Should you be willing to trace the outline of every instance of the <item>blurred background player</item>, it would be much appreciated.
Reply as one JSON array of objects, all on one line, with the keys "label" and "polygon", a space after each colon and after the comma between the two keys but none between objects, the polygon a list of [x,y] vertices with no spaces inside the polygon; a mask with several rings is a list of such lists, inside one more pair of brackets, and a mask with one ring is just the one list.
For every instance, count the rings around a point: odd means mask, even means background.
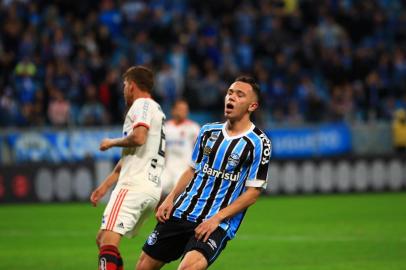
[{"label": "blurred background player", "polygon": [[162,198],[164,198],[171,190],[173,188],[183,172],[188,167],[193,149],[194,143],[198,135],[200,128],[199,124],[189,119],[188,120],[189,108],[188,104],[184,99],[180,99],[174,102],[172,109],[172,119],[166,122],[166,143],[165,166],[161,179],[162,183]]},{"label": "blurred background player", "polygon": [[108,138],[103,140],[100,145],[100,150],[105,151],[112,147],[123,147],[122,156],[112,172],[91,195],[91,201],[95,207],[99,200],[103,197],[113,184],[117,183],[103,214],[102,224],[96,240],[99,250],[99,270],[110,270],[123,269],[123,262],[118,248],[122,236],[133,237],[144,221],[155,208],[160,198],[161,190],[160,176],[164,165],[165,136],[163,128],[165,116],[158,103],[151,99],[151,91],[153,87],[153,75],[150,70],[142,66],[128,68],[123,77],[124,81],[124,96],[126,104],[129,109],[125,118],[123,129],[123,137],[112,139]]}]

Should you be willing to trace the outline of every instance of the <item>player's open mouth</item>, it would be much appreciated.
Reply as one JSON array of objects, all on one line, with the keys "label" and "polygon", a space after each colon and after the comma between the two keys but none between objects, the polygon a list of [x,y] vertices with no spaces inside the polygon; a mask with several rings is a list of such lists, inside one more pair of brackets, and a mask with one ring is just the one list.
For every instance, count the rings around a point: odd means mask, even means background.
[{"label": "player's open mouth", "polygon": [[226,109],[230,109],[230,110],[234,109],[234,105],[230,103],[227,103],[226,105]]}]

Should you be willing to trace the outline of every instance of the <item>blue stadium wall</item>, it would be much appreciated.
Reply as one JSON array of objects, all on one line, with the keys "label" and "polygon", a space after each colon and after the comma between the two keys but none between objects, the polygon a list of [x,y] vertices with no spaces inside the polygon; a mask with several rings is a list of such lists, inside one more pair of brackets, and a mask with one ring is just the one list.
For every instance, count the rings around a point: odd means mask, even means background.
[{"label": "blue stadium wall", "polygon": [[[265,194],[300,194],[397,191],[406,190],[406,157],[394,154],[391,150],[391,141],[388,133],[389,127],[359,127],[352,127],[342,124],[327,124],[315,127],[283,127],[266,130],[273,142],[273,152],[269,175],[269,182]],[[100,140],[105,137],[116,137],[121,135],[120,128],[87,128],[89,129],[57,130],[32,130],[28,131],[14,130],[0,133],[0,162],[0,202],[54,202],[87,201],[92,190],[109,174],[120,155],[119,148],[103,152],[98,151]]]}]

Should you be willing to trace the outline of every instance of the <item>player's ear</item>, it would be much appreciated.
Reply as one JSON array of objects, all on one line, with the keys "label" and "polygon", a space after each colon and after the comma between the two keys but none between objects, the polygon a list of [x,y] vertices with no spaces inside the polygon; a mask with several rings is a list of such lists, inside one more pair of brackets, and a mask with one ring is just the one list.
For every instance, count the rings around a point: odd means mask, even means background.
[{"label": "player's ear", "polygon": [[251,112],[255,111],[258,107],[259,106],[258,102],[252,102],[249,107],[248,110],[250,112]]},{"label": "player's ear", "polygon": [[137,90],[138,88],[138,87],[135,81],[131,81],[130,84],[132,92],[133,91]]}]

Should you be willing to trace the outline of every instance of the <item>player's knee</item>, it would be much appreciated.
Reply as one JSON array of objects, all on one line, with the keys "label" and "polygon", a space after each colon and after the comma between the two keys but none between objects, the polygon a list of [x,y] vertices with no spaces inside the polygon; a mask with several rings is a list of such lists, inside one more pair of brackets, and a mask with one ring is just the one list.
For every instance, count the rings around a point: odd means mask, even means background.
[{"label": "player's knee", "polygon": [[121,237],[121,235],[117,233],[110,231],[103,231],[103,232],[100,236],[99,243],[99,247],[103,246],[104,245],[112,245],[118,247],[120,243]]},{"label": "player's knee", "polygon": [[148,264],[145,259],[146,258],[144,258],[141,256],[138,261],[136,266],[136,270],[148,270],[150,269]]},{"label": "player's knee", "polygon": [[96,244],[99,249],[100,249],[101,245],[102,237],[102,231],[98,232],[98,233],[95,240],[96,240]]},{"label": "player's knee", "polygon": [[160,269],[163,265],[164,263],[157,261],[153,259],[143,252],[142,252],[140,256],[136,266],[136,270],[156,270]]},{"label": "player's knee", "polygon": [[188,256],[184,258],[178,268],[178,270],[206,270],[208,265],[206,259],[201,255],[195,256],[196,253],[194,251],[195,254],[189,254],[192,256]]},{"label": "player's knee", "polygon": [[205,270],[207,267],[208,266],[202,263],[194,262],[189,262],[191,263],[187,263],[183,264],[183,263],[179,266],[178,270]]}]

